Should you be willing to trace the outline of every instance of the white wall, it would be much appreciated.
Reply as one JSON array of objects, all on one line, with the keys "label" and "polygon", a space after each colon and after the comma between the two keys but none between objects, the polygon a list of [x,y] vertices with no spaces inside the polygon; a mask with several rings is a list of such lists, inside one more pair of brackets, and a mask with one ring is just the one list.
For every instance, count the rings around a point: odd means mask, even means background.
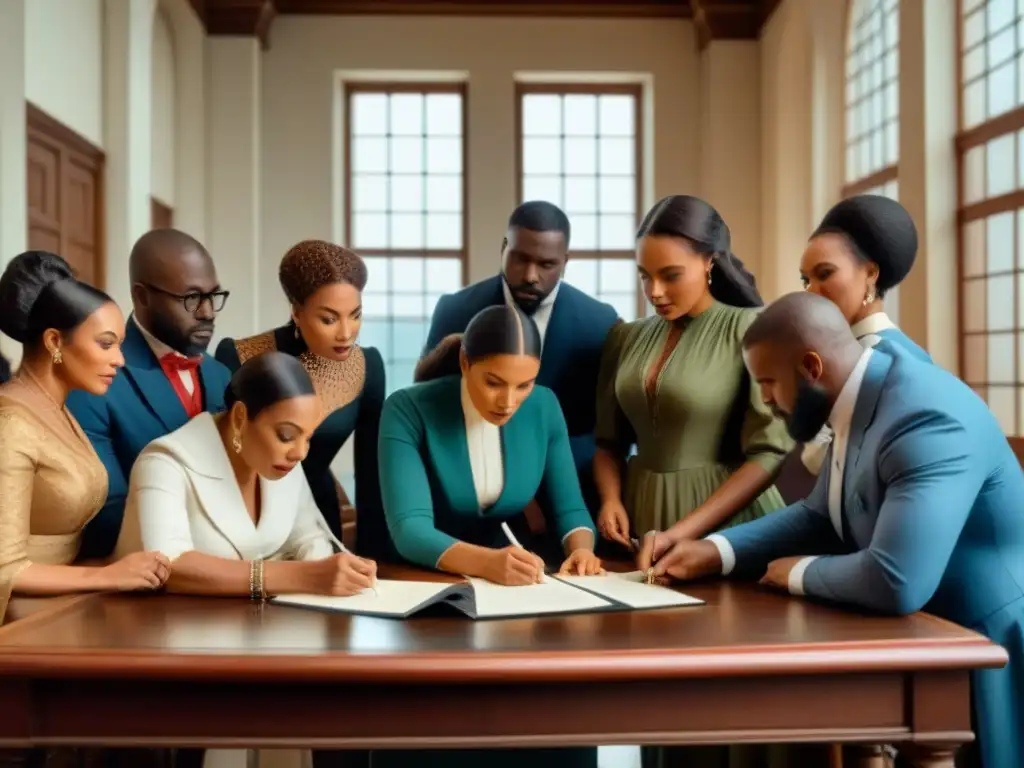
[{"label": "white wall", "polygon": [[162,9],[158,8],[154,16],[152,51],[151,86],[152,113],[151,117],[152,155],[151,177],[152,195],[173,209],[176,201],[176,191],[177,127],[175,55],[170,25]]},{"label": "white wall", "polygon": [[104,147],[104,4],[102,0],[29,0],[24,3],[25,17],[26,94],[29,101],[78,133],[98,147]]},{"label": "white wall", "polygon": [[[337,101],[341,96],[335,72],[377,72],[382,79],[418,70],[464,74],[468,82],[467,164],[470,280],[476,280],[495,273],[497,254],[508,217],[515,205],[515,79],[525,73],[603,73],[650,78],[653,97],[648,114],[653,116],[652,179],[647,178],[647,206],[662,195],[696,191],[699,180],[699,62],[692,24],[682,20],[508,19],[443,17],[284,17],[275,20],[271,47],[263,60],[263,206],[261,274],[273,276],[286,249],[301,239],[312,237],[346,239],[336,222],[344,202],[334,195],[333,177]],[[259,294],[261,326],[272,327],[287,318],[287,308],[275,279],[264,279]]]}]

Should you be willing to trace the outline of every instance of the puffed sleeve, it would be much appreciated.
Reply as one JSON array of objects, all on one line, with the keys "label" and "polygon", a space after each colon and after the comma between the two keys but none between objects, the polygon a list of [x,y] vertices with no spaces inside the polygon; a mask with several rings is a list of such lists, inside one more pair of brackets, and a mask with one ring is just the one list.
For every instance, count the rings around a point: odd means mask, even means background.
[{"label": "puffed sleeve", "polygon": [[596,403],[595,439],[598,446],[625,458],[635,441],[635,434],[625,414],[621,409],[615,390],[615,384],[622,352],[633,325],[620,322],[612,327],[605,341],[597,378]]},{"label": "puffed sleeve", "polygon": [[[746,460],[758,464],[771,474],[777,473],[785,457],[793,448],[795,443],[789,435],[783,420],[775,416],[762,399],[760,387],[749,375],[745,375],[745,381],[749,389],[747,409],[743,419],[740,436],[741,448]],[[756,318],[758,310],[748,310],[743,312],[739,325],[738,339],[742,339],[743,335]]]},{"label": "puffed sleeve", "polygon": [[36,452],[40,437],[36,427],[16,408],[0,408],[0,621],[3,618],[17,578],[31,563],[28,557],[32,495],[36,469]]},{"label": "puffed sleeve", "polygon": [[159,551],[172,561],[195,549],[188,512],[188,492],[189,482],[183,466],[173,457],[150,448],[144,450],[133,467],[130,477],[124,536],[126,541],[131,540],[130,550]]}]

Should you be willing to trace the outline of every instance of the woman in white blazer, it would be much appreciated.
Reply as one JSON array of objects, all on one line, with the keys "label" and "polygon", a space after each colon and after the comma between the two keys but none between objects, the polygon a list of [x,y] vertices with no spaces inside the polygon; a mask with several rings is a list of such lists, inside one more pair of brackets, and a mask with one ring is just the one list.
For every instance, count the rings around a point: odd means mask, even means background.
[{"label": "woman in white blazer", "polygon": [[351,595],[374,585],[377,564],[349,553],[331,533],[314,500],[303,471],[296,469],[308,452],[310,438],[324,416],[309,376],[296,358],[275,351],[251,359],[234,374],[225,397],[226,413],[201,414],[179,429],[149,444],[138,457],[131,474],[125,517],[116,550],[120,554],[143,550],[162,552],[173,564],[166,588],[171,592],[223,596],[248,596],[257,601],[273,594],[300,593]]}]

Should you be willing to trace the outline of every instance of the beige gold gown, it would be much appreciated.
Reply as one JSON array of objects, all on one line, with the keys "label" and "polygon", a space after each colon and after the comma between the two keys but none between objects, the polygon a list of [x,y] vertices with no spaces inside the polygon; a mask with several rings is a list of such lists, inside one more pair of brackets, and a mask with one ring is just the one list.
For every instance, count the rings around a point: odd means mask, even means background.
[{"label": "beige gold gown", "polygon": [[70,412],[56,404],[43,389],[23,373],[0,387],[0,621],[5,614],[17,578],[31,563],[54,564],[71,564],[78,554],[82,529],[103,505],[107,491],[107,476],[104,467],[87,438]]}]

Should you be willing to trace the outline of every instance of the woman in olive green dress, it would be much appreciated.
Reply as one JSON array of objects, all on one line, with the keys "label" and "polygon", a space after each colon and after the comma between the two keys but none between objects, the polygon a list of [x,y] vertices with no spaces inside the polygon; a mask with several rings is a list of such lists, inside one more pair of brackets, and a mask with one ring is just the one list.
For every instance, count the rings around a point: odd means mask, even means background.
[{"label": "woman in olive green dress", "polygon": [[[786,454],[794,447],[782,420],[773,415],[744,368],[740,340],[762,303],[753,279],[730,250],[729,230],[715,209],[697,197],[675,196],[661,200],[646,216],[638,232],[637,261],[644,292],[657,315],[614,327],[606,342],[598,381],[595,476],[602,500],[597,526],[604,537],[630,547],[631,534],[644,537],[644,549],[656,558],[677,540],[701,538],[719,529],[748,521],[785,505],[772,483]],[[762,750],[705,747],[666,750],[644,749],[644,765],[724,766],[760,764]]]}]

